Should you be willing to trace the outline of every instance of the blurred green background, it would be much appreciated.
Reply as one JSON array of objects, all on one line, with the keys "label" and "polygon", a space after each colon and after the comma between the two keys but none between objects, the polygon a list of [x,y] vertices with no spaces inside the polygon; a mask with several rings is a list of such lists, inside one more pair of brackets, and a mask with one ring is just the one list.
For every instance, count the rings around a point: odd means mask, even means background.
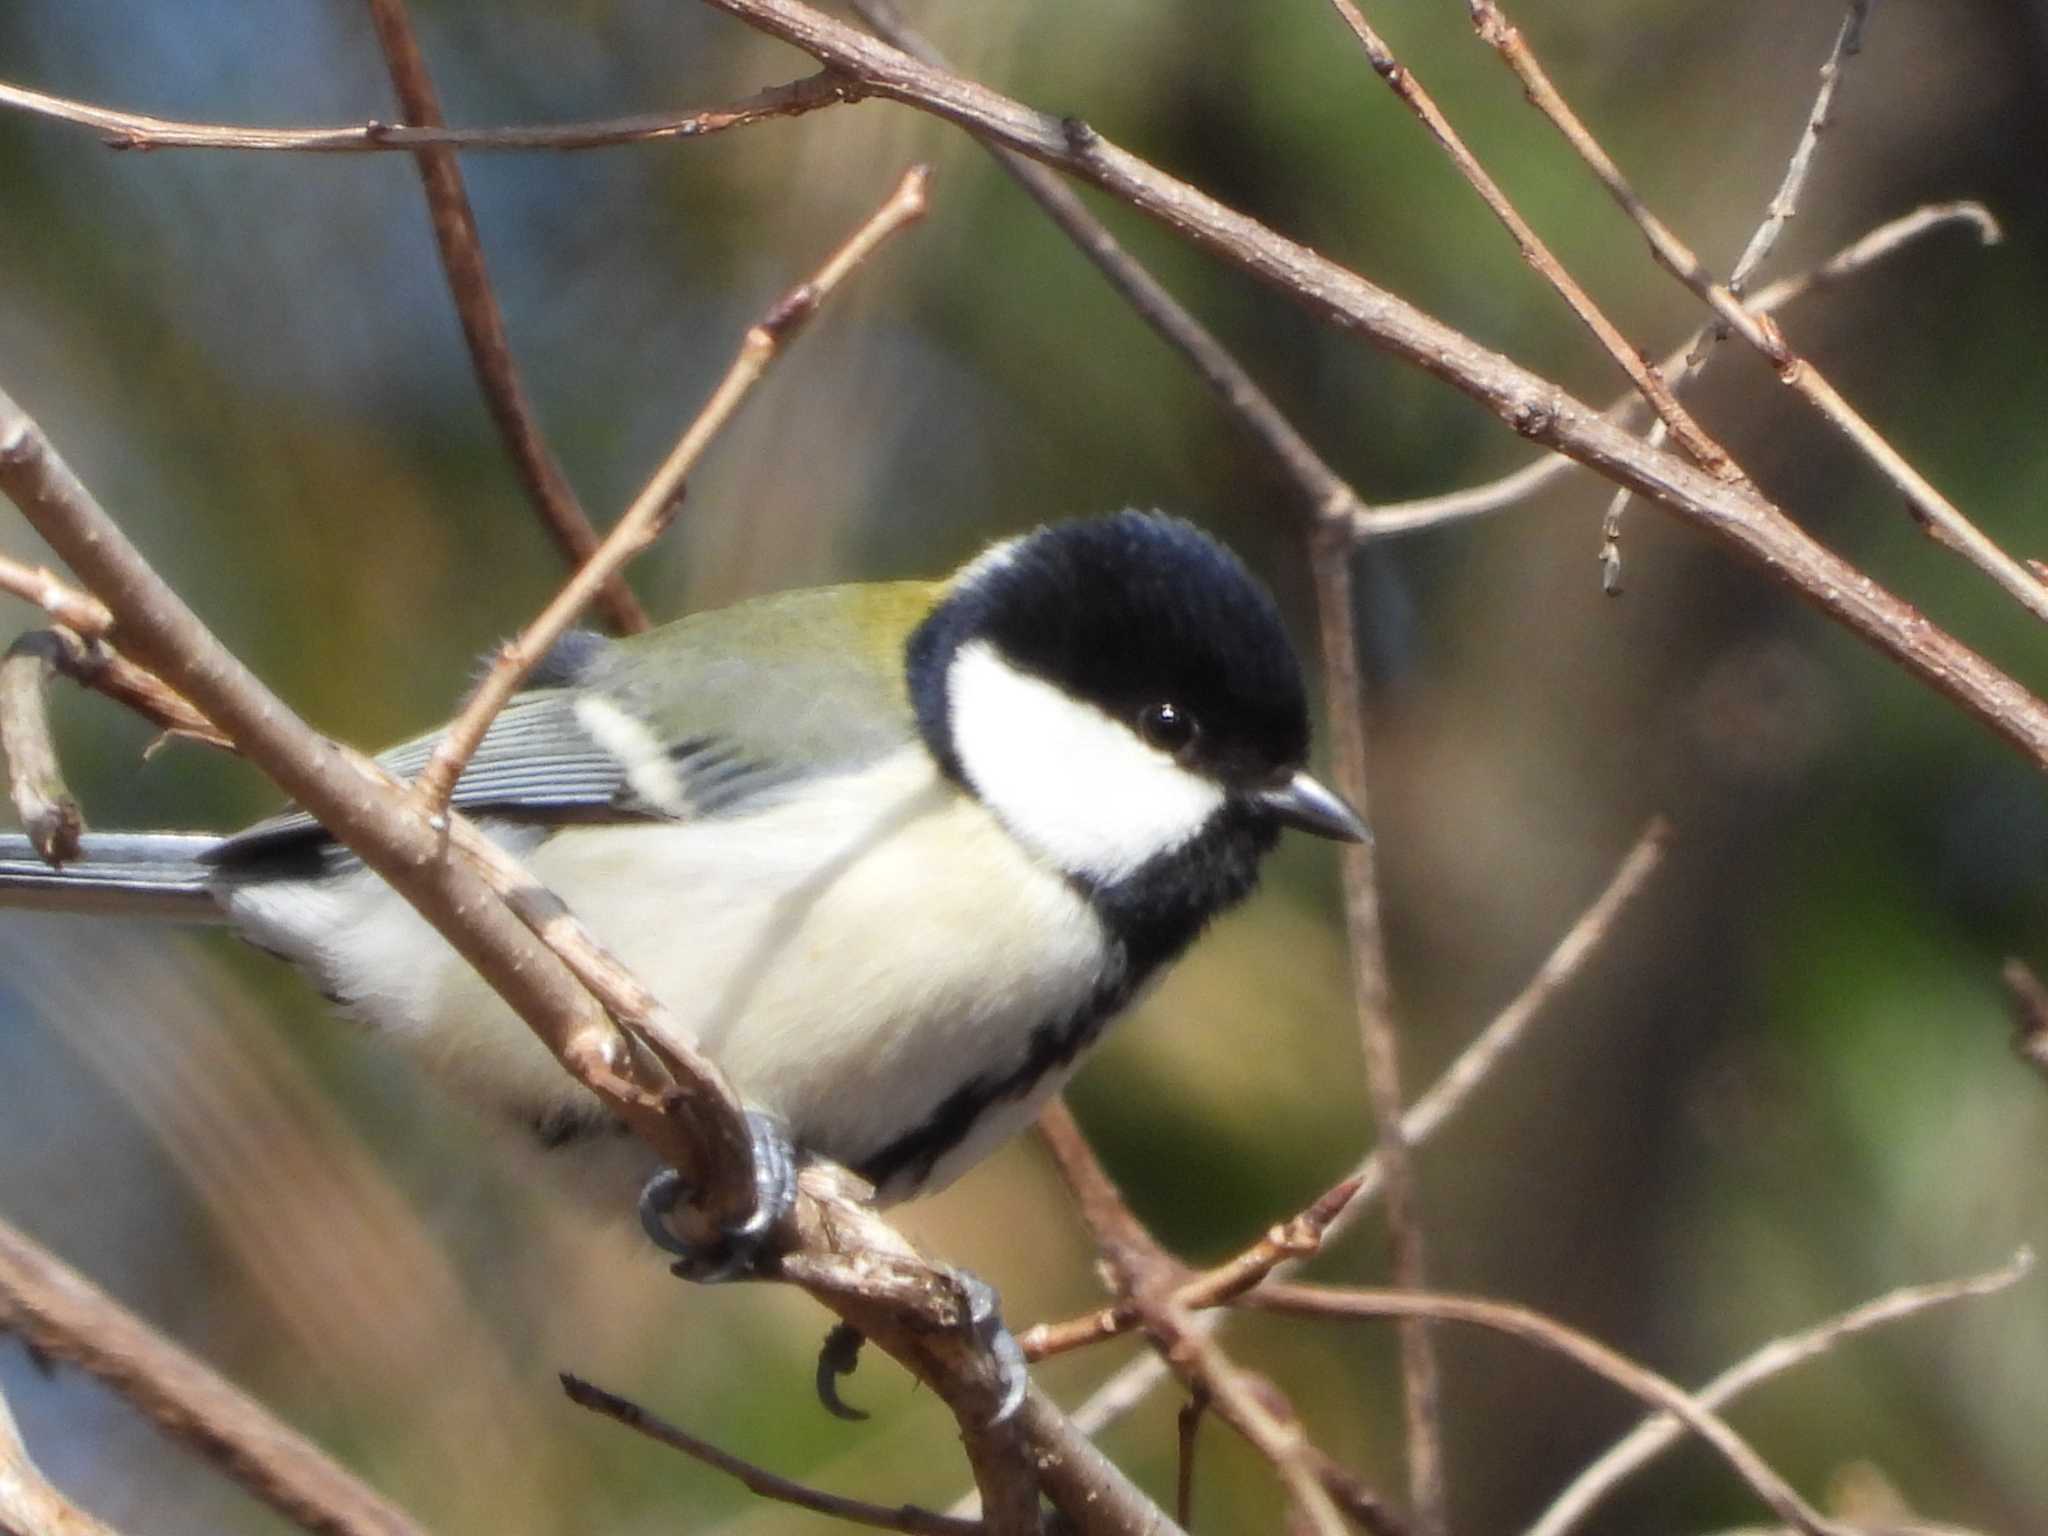
[{"label": "blurred green background", "polygon": [[[1680,831],[1653,895],[1419,1166],[1435,1280],[1541,1306],[1689,1382],[1763,1341],[1895,1285],[1987,1266],[2048,1235],[2048,1086],[2013,1059],[1996,972],[2008,953],[2048,963],[2048,795],[2026,763],[1715,545],[1640,506],[1626,525],[1626,596],[1603,598],[1594,561],[1604,488],[1580,474],[1531,505],[1361,554],[1386,917],[1412,1094],[1512,995],[1656,810]],[[568,1209],[483,1127],[328,1016],[289,973],[219,935],[0,916],[0,1210],[229,1372],[442,1531],[821,1530],[563,1404],[552,1373],[574,1368],[782,1471],[878,1499],[946,1503],[966,1482],[944,1411],[878,1358],[848,1388],[875,1420],[843,1426],[811,1403],[809,1360],[827,1319],[800,1296],[677,1287],[616,1212]],[[689,144],[465,161],[512,337],[556,450],[602,519],[624,504],[722,370],[744,325],[874,205],[911,157],[937,162],[933,213],[851,283],[711,453],[679,525],[633,576],[658,616],[793,584],[943,571],[995,533],[1129,503],[1173,507],[1233,540],[1310,635],[1303,554],[1284,489],[1202,390],[984,157],[950,128],[874,102]],[[317,725],[368,746],[409,734],[448,710],[481,651],[532,615],[560,577],[481,410],[405,158],[110,153],[83,129],[0,116],[0,377],[208,622]],[[2032,0],[1890,0],[1879,8],[1774,276],[1929,198],[1982,197],[2008,228],[1995,250],[1952,231],[1787,316],[1788,331],[1935,481],[2016,554],[2039,554],[2048,407],[2048,9]],[[1597,400],[1620,382],[1367,67],[1326,6],[1216,0],[915,6],[963,69],[1106,133]],[[1223,1255],[1328,1183],[1370,1140],[1327,849],[1298,846],[1080,1078],[1074,1101],[1140,1213],[1194,1256]],[[1654,206],[1725,270],[1777,185],[1841,11],[1811,0],[1520,0],[1512,14]],[[1913,1510],[1995,1532],[2048,1531],[2048,1305],[2041,1283],[1846,1347],[1733,1415],[1806,1491],[1874,1466]],[[289,125],[394,115],[365,11],[347,0],[13,0],[0,10],[0,79],[162,115]],[[449,116],[460,123],[533,122],[710,105],[809,72],[800,56],[682,0],[504,0],[416,7]],[[1362,348],[1114,206],[1108,220],[1232,345],[1364,495],[1388,500],[1467,484],[1523,462],[1526,446],[1451,392]],[[1697,398],[1707,421],[1802,523],[2038,689],[2048,677],[2036,624],[1916,531],[1900,502],[1745,356],[1729,355]],[[1367,8],[1569,264],[1653,355],[1697,317],[1446,0]],[[1443,1333],[1456,1528],[1512,1531],[1634,1416],[1614,1391],[1516,1345]],[[89,1385],[0,1345],[0,1379],[45,1470],[112,1521],[159,1534],[284,1528]],[[1020,1326],[1097,1297],[1076,1219],[1028,1141],[904,1218],[920,1239],[997,1282]],[[233,826],[274,800],[251,771],[182,745],[141,761],[146,733],[97,700],[61,701],[70,772],[96,826]],[[1384,1332],[1250,1322],[1235,1336],[1337,1454],[1399,1490],[1398,1393]],[[1604,1533],[1708,1530],[1755,1514],[1717,1462],[1685,1448],[1629,1488],[1591,1528]],[[1277,1529],[1277,1485],[1223,1430],[1210,1431],[1199,1473],[1199,1530]],[[1153,1488],[1172,1486],[1171,1403],[1161,1397],[1106,1441]],[[1128,1354],[1124,1344],[1042,1372],[1071,1401]],[[1330,1278],[1381,1276],[1377,1238],[1325,1258]],[[10,513],[0,550],[45,557]]]}]

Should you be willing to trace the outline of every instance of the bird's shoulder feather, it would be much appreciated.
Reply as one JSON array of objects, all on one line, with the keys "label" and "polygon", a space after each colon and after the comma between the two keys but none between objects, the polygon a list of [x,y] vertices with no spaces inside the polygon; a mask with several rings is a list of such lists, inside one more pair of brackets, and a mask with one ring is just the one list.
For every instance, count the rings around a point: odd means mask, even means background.
[{"label": "bird's shoulder feather", "polygon": [[[914,739],[916,728],[903,677],[903,644],[938,595],[932,583],[902,582],[830,587],[772,595],[697,614],[616,642],[580,633],[558,648],[536,673],[542,683],[514,697],[493,722],[455,787],[452,803],[469,814],[543,824],[726,816],[758,805],[806,780],[858,770]],[[306,813],[290,808],[225,841],[211,861],[229,869],[329,855],[327,834]],[[443,733],[438,729],[388,750],[378,761],[397,776],[410,777],[423,769]]]}]

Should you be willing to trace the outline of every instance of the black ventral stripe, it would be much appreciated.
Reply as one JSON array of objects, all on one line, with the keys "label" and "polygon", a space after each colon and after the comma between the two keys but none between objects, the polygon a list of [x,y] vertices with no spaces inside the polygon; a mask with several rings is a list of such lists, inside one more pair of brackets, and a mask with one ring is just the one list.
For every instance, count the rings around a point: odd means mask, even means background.
[{"label": "black ventral stripe", "polygon": [[991,1108],[1027,1097],[1048,1073],[1071,1065],[1159,971],[1185,951],[1213,916],[1244,899],[1255,883],[1259,860],[1279,835],[1272,825],[1236,807],[1227,807],[1204,831],[1180,849],[1157,858],[1132,875],[1112,884],[1076,882],[1076,886],[1096,910],[1122,958],[1113,981],[1103,984],[1077,1016],[1041,1025],[1032,1032],[1023,1060],[1007,1072],[978,1074],[948,1094],[922,1123],[857,1164],[855,1171],[881,1189],[908,1176],[905,1191],[915,1191],[947,1153],[962,1142]]}]

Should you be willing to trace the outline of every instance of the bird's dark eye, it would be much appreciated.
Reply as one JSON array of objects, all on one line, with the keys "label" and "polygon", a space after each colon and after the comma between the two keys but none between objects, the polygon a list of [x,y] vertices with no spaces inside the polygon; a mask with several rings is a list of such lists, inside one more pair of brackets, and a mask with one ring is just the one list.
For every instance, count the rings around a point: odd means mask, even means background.
[{"label": "bird's dark eye", "polygon": [[1147,744],[1162,752],[1177,754],[1189,746],[1197,736],[1197,726],[1192,717],[1170,702],[1163,701],[1146,706],[1138,717],[1138,732]]}]

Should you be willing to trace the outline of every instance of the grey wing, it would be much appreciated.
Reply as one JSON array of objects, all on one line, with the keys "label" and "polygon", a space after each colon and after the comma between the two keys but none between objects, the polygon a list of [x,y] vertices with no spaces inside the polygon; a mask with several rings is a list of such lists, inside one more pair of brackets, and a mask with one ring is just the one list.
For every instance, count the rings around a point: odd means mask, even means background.
[{"label": "grey wing", "polygon": [[[787,767],[751,757],[735,743],[706,732],[669,742],[625,703],[601,693],[563,687],[517,695],[496,718],[459,779],[451,800],[460,809],[498,817],[550,821],[668,819],[715,814],[750,796],[763,793],[787,777]],[[419,774],[442,737],[438,731],[384,753],[378,762],[402,778]]]},{"label": "grey wing", "polygon": [[[696,818],[752,809],[805,778],[852,769],[909,738],[907,708],[866,698],[843,644],[816,645],[786,601],[779,612],[746,615],[745,608],[726,612],[803,637],[772,665],[739,670],[705,661],[700,647],[671,643],[661,659],[688,718],[656,723],[657,711],[632,682],[634,641],[615,643],[581,635],[571,666],[543,668],[544,685],[514,697],[495,719],[458,781],[451,801],[477,817],[545,825]],[[317,864],[337,855],[323,828],[303,811],[286,810],[224,841],[208,862],[250,873],[296,873],[309,858]],[[410,778],[423,768],[441,737],[436,731],[382,753],[377,761],[398,776]]]},{"label": "grey wing", "polygon": [[[705,737],[668,745],[618,707],[568,689],[549,689],[517,696],[496,718],[457,783],[451,802],[466,813],[505,820],[549,823],[662,819],[719,812],[754,793],[766,792],[785,776],[771,764],[750,763],[738,750]],[[208,862],[221,866],[243,866],[296,853],[315,853],[329,841],[323,828],[305,811],[289,810],[248,827],[220,845]],[[423,769],[442,734],[437,731],[380,754],[378,762],[399,777],[410,778]]]}]

